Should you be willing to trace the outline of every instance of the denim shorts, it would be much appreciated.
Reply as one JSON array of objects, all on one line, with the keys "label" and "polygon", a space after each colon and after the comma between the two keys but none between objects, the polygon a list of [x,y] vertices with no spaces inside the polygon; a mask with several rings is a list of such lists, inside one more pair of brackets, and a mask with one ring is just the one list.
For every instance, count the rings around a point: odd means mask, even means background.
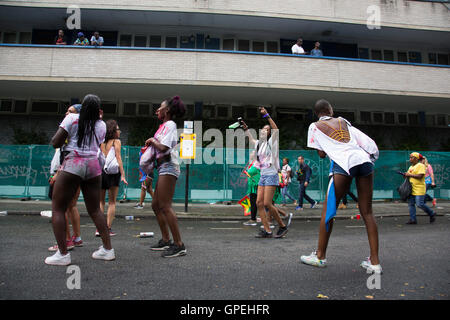
[{"label": "denim shorts", "polygon": [[273,174],[275,175],[261,175],[258,186],[278,186],[279,184],[279,178],[278,174]]},{"label": "denim shorts", "polygon": [[374,171],[374,167],[372,163],[370,162],[366,162],[357,166],[350,168],[350,175],[342,168],[336,163],[334,161],[332,171],[335,174],[339,174],[347,176],[356,177],[362,177],[370,175]]},{"label": "denim shorts", "polygon": [[157,168],[159,177],[160,176],[165,175],[171,175],[176,177],[177,178],[179,177],[180,173],[180,166],[178,165],[176,165],[171,162],[165,162],[162,164]]}]

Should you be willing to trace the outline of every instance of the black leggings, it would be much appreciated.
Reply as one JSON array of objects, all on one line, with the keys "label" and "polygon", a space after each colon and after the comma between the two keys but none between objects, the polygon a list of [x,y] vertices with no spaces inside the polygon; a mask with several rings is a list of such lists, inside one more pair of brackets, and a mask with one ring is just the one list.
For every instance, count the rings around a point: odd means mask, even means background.
[{"label": "black leggings", "polygon": [[257,206],[256,202],[257,198],[257,194],[256,193],[252,193],[250,194],[251,212],[251,220],[256,220],[257,214]]}]

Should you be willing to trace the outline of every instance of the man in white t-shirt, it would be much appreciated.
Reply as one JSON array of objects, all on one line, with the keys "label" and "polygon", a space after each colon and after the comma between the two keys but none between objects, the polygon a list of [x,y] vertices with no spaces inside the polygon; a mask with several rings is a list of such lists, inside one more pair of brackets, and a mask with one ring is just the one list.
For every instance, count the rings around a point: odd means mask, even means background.
[{"label": "man in white t-shirt", "polygon": [[286,196],[294,202],[294,206],[297,203],[295,199],[290,195],[288,191],[288,187],[291,182],[291,175],[292,169],[289,165],[289,159],[287,158],[283,158],[283,166],[281,172],[284,182],[284,187],[281,188],[282,200],[283,203],[282,206],[286,206]]},{"label": "man in white t-shirt", "polygon": [[105,39],[98,34],[100,33],[96,31],[92,37],[91,37],[90,41],[92,46],[103,46],[104,40]]},{"label": "man in white t-shirt", "polygon": [[302,42],[303,42],[301,38],[300,37],[297,41],[297,43],[292,46],[291,51],[292,49],[292,54],[305,54],[305,52],[303,48],[302,47]]}]

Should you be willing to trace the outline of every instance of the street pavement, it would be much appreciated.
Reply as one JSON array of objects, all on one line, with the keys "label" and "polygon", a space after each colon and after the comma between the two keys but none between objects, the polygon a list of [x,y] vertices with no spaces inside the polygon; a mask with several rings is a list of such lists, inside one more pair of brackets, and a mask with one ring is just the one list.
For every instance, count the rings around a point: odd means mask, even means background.
[{"label": "street pavement", "polygon": [[[71,251],[72,265],[79,268],[81,289],[69,289],[67,284],[72,272],[66,267],[44,265],[44,259],[51,254],[46,249],[55,243],[50,219],[38,214],[50,204],[42,201],[19,201],[1,200],[0,211],[8,210],[8,214],[0,218],[0,300],[18,299],[45,300],[49,299],[84,300],[98,299],[103,300],[253,300],[257,301],[280,300],[417,300],[448,300],[450,294],[449,203],[438,203],[438,218],[434,224],[429,224],[429,219],[419,212],[418,225],[405,225],[407,218],[407,204],[382,203],[373,205],[380,233],[380,258],[384,272],[379,281],[379,289],[368,289],[367,284],[369,276],[358,264],[369,254],[366,232],[362,220],[347,218],[357,212],[354,207],[338,213],[339,218],[335,223],[327,254],[328,267],[320,269],[302,264],[299,260],[301,254],[310,254],[317,246],[319,209],[306,210],[296,215],[285,239],[258,239],[254,237],[259,227],[243,226],[242,208],[223,205],[192,207],[189,215],[179,214],[180,231],[188,252],[186,256],[174,258],[161,258],[160,253],[149,251],[150,246],[159,240],[160,234],[156,220],[148,207],[143,210],[132,209],[133,203],[125,203],[118,206],[113,229],[118,235],[112,238],[117,260],[109,262],[93,260],[90,255],[101,245],[100,239],[94,236],[95,228],[91,219],[84,214],[82,207],[81,230],[84,246]],[[139,232],[155,232],[155,238],[137,238]],[[122,217],[134,212],[134,221],[127,221]],[[183,204],[176,205],[176,211],[183,211]]]}]

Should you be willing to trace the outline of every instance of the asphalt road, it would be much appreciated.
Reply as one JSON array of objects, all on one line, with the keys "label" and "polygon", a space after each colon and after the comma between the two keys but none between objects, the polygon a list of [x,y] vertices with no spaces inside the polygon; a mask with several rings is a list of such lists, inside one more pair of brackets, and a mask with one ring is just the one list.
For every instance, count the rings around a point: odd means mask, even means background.
[{"label": "asphalt road", "polygon": [[[78,266],[81,274],[81,289],[68,289],[67,280],[73,274],[67,273],[67,267],[49,266],[44,264],[44,259],[50,254],[46,249],[55,242],[49,218],[35,216],[0,216],[0,299],[71,299],[132,300],[136,299],[165,300],[181,299],[218,300],[296,300],[300,299],[317,300],[319,293],[331,300],[351,299],[398,300],[408,299],[448,300],[450,293],[450,216],[446,215],[438,218],[435,224],[429,225],[427,217],[419,217],[419,225],[405,226],[406,217],[378,218],[380,237],[380,258],[384,272],[380,280],[380,289],[367,289],[368,274],[358,265],[368,254],[368,244],[365,230],[361,220],[336,220],[327,255],[328,267],[320,269],[305,265],[299,262],[300,254],[308,254],[316,248],[317,242],[318,221],[294,221],[285,239],[255,239],[257,227],[242,226],[242,221],[214,221],[182,220],[179,225],[189,255],[176,258],[162,258],[159,253],[149,251],[149,247],[159,239],[160,235],[155,218],[147,218],[129,222],[121,218],[114,221],[113,230],[118,233],[112,240],[117,260],[110,262],[92,260],[91,255],[101,244],[100,239],[94,237],[95,226],[89,218],[82,217],[81,227],[84,246],[71,251],[72,265]],[[138,232],[155,231],[155,238],[137,238]]]}]

